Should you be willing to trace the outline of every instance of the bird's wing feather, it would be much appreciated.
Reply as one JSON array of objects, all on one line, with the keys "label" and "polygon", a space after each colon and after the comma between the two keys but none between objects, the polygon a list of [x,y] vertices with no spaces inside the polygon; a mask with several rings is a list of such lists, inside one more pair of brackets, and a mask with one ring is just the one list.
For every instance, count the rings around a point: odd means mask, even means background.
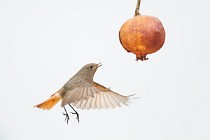
[{"label": "bird's wing feather", "polygon": [[[88,88],[92,90],[92,96],[85,96],[88,98],[83,98],[79,100],[75,100],[72,102],[71,102],[73,106],[74,106],[81,109],[100,109],[104,108],[105,109],[110,108],[114,108],[118,106],[119,108],[121,105],[122,104],[127,105],[130,96],[124,96],[119,94],[115,92],[110,90],[110,89],[103,86],[99,84],[94,82],[94,83]],[[79,93],[79,94],[83,94],[84,95],[83,93]]]},{"label": "bird's wing feather", "polygon": [[[82,80],[84,81],[79,81],[79,82],[75,84],[75,88],[72,89],[68,91],[65,92],[67,93],[63,96],[62,105],[63,106],[67,104],[69,104],[84,100],[86,100],[90,97],[92,97],[96,94],[100,92],[91,84],[86,81]],[[80,102],[80,103],[80,107],[82,103],[83,104],[85,103]]]}]

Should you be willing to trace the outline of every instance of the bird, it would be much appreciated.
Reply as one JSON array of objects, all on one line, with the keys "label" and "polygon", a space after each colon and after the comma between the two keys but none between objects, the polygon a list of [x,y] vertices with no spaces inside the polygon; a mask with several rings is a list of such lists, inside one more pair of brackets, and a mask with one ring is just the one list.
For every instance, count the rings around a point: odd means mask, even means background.
[{"label": "bird", "polygon": [[53,107],[61,100],[61,107],[63,107],[65,112],[65,113],[62,114],[66,116],[65,120],[68,125],[69,118],[69,114],[68,114],[66,109],[66,105],[69,105],[74,112],[70,112],[71,114],[75,114],[78,121],[79,123],[79,113],[73,108],[75,107],[79,109],[88,109],[86,110],[93,109],[106,109],[110,108],[121,107],[122,104],[127,105],[129,102],[131,98],[129,98],[135,94],[125,96],[113,91],[106,87],[98,83],[93,80],[94,75],[98,68],[102,66],[102,64],[100,63],[90,63],[85,65],[71,78],[56,92],[50,96],[50,98],[41,103],[34,106],[35,107],[45,110],[49,110]]}]

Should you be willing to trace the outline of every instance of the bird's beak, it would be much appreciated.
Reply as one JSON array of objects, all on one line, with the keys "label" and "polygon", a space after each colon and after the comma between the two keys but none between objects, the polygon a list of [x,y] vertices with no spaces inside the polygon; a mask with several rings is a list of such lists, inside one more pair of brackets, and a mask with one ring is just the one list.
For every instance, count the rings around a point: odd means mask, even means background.
[{"label": "bird's beak", "polygon": [[102,63],[101,62],[97,64],[97,68],[102,66]]}]

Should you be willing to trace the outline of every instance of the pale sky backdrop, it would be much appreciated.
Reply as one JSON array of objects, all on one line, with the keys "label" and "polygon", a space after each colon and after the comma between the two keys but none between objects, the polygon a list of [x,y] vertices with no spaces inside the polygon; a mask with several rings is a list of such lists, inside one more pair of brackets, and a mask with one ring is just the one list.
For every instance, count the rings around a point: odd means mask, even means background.
[{"label": "pale sky backdrop", "polygon": [[[197,1],[193,0],[142,0],[141,13],[158,17],[162,22],[166,31],[166,40],[163,48],[156,53],[148,55],[149,61],[136,62],[134,55],[125,51],[119,42],[118,33],[121,26],[127,19],[133,17],[136,4],[136,0],[114,0],[110,1],[102,0],[5,0],[0,0],[0,7],[0,89],[0,140],[65,140],[69,139],[82,140],[88,139],[95,140],[199,140],[210,140],[210,66],[210,15],[210,1],[206,0]],[[56,91],[84,65],[91,62],[104,64],[96,73],[94,80],[124,95],[135,94],[141,98],[132,102],[128,107],[106,110],[77,110],[80,115],[80,124],[72,114],[68,126],[64,120],[63,111],[59,103],[51,111],[45,111],[32,107],[47,98]]]}]

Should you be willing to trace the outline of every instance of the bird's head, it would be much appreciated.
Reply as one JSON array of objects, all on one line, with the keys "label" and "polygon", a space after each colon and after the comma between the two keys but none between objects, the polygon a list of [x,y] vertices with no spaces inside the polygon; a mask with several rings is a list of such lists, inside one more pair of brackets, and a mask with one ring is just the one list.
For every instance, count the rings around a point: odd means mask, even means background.
[{"label": "bird's head", "polygon": [[81,68],[77,74],[78,75],[82,77],[87,80],[93,80],[93,77],[97,69],[101,66],[103,65],[101,63],[95,64],[97,63],[90,63],[88,64],[87,64]]}]

